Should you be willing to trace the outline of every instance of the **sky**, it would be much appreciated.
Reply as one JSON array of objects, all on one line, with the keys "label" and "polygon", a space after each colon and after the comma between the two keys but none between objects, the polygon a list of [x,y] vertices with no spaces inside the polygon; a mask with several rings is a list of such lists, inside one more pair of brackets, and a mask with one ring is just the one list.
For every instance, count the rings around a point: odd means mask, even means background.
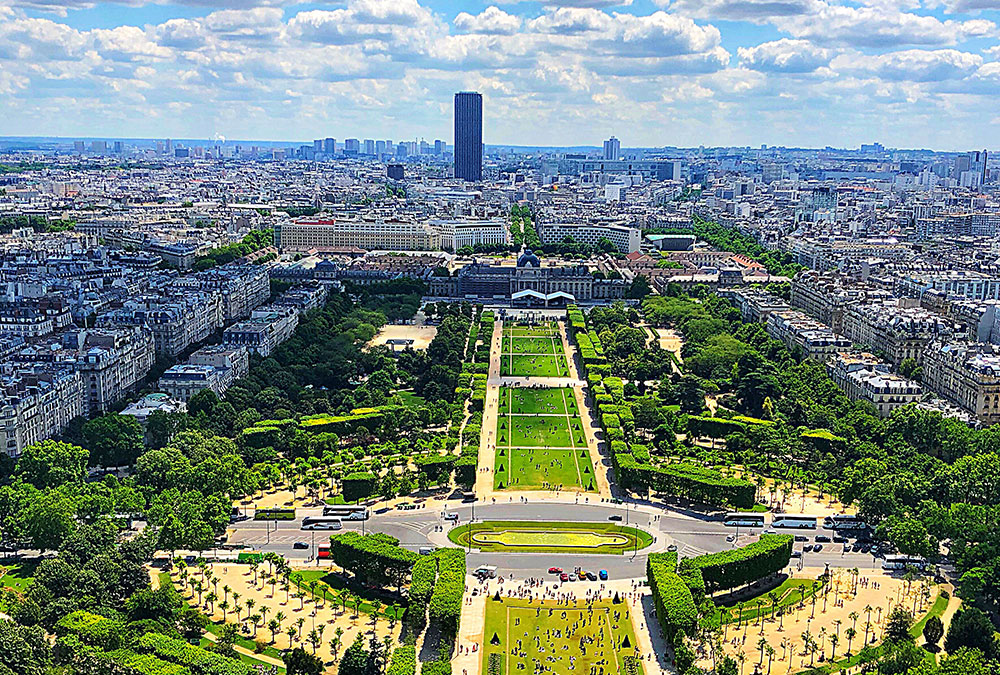
[{"label": "sky", "polygon": [[484,95],[484,142],[491,144],[544,145],[595,145],[614,134],[624,147],[766,145],[856,147],[876,140],[889,147],[958,150],[1000,147],[1000,0],[555,0],[551,1],[355,0],[320,4],[281,0],[0,0],[0,134],[73,137],[214,138],[308,141],[316,137],[451,140],[453,92],[473,89]]}]

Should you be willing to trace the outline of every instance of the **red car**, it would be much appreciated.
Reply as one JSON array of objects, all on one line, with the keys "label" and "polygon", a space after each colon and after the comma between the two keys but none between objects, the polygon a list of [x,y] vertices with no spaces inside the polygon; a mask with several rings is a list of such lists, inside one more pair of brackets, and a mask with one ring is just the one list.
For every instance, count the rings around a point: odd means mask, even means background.
[{"label": "red car", "polygon": [[560,581],[565,582],[569,581],[569,575],[565,573],[561,573],[560,576]]},{"label": "red car", "polygon": [[547,571],[551,574],[561,574],[563,571],[563,569],[558,567],[550,567]]}]

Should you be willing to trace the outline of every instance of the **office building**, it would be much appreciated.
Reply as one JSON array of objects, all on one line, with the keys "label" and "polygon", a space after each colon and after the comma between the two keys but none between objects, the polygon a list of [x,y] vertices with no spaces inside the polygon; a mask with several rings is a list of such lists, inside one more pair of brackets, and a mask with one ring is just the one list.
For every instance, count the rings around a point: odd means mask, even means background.
[{"label": "office building", "polygon": [[401,164],[388,164],[386,168],[387,177],[393,180],[403,180],[405,175],[404,166]]},{"label": "office building", "polygon": [[388,218],[375,220],[367,220],[351,217],[315,217],[280,223],[275,228],[276,244],[282,252],[319,250],[326,251],[355,247],[366,250],[436,250],[441,248],[441,234],[425,223],[420,223],[410,220]]},{"label": "office building", "polygon": [[618,160],[620,156],[620,140],[613,136],[611,138],[605,141],[603,146],[604,152],[602,157],[606,160]]},{"label": "office building", "polygon": [[350,138],[345,140],[344,145],[344,152],[345,156],[357,156],[360,152],[360,141],[355,138]]},{"label": "office building", "polygon": [[454,168],[455,177],[466,181],[477,182],[482,181],[482,94],[475,92],[460,92],[455,94],[454,103]]},{"label": "office building", "polygon": [[332,157],[335,154],[336,148],[335,138],[324,138],[323,151],[328,157]]}]

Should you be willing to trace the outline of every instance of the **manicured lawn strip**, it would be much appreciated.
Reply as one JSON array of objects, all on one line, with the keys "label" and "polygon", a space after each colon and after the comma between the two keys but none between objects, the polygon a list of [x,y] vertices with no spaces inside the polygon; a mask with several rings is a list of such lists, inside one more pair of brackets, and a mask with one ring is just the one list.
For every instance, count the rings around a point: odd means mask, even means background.
[{"label": "manicured lawn strip", "polygon": [[502,388],[501,393],[500,412],[510,415],[568,414],[566,394],[569,390],[564,388],[543,388],[539,389],[523,388]]},{"label": "manicured lawn strip", "polygon": [[554,337],[518,337],[506,338],[510,342],[505,343],[504,352],[516,354],[535,354],[554,355],[558,353],[557,348],[557,344]]},{"label": "manicured lawn strip", "polygon": [[[340,578],[326,570],[305,570],[292,573],[291,580],[299,589],[311,597],[309,582],[313,580],[317,580],[316,595],[335,606],[341,606],[340,599],[342,593],[347,592],[354,597],[359,597],[355,589],[350,589]],[[405,610],[401,606],[384,603],[379,615],[388,618],[402,619]],[[370,599],[363,598],[357,609],[361,612],[371,614],[374,609]],[[355,608],[353,602],[348,602],[346,606],[351,610]]]},{"label": "manicured lawn strip", "polygon": [[554,356],[543,356],[516,354],[512,356],[504,355],[501,360],[502,366],[502,375],[513,377],[568,377],[568,366],[564,355]]},{"label": "manicured lawn strip", "polygon": [[[800,589],[805,591],[805,600],[809,600],[814,592],[812,585],[815,580],[789,578],[773,590],[778,594],[779,600],[773,611],[793,606],[800,601]],[[738,605],[728,606],[732,616],[727,620],[723,619],[723,623],[735,623],[742,621],[754,620],[760,615],[771,617],[772,606],[768,594],[772,591],[768,591],[760,595],[745,601],[745,608],[740,613]],[[814,591],[818,593],[822,591],[823,583],[819,581]],[[756,603],[757,598],[764,601],[759,613]]]},{"label": "manicured lawn strip", "polygon": [[910,632],[911,636],[918,640],[921,637],[924,627],[928,620],[933,616],[941,617],[945,611],[950,601],[950,597],[946,597],[939,592],[934,602],[929,610],[922,618],[911,627]]},{"label": "manicured lawn strip", "polygon": [[[592,614],[582,602],[574,606],[559,605],[552,601],[530,602],[526,600],[505,598],[500,601],[489,599],[486,604],[485,630],[482,642],[482,673],[489,673],[489,659],[491,654],[500,654],[500,675],[517,675],[531,671],[516,669],[518,660],[529,666],[534,658],[542,661],[551,675],[574,675],[578,673],[589,673],[592,667],[603,661],[604,673],[618,673],[629,672],[624,668],[623,657],[634,655],[637,641],[630,617],[626,619],[627,603],[614,604],[609,599],[594,604]],[[583,622],[592,618],[592,624],[580,627],[574,634],[566,634],[576,621]],[[580,652],[579,643],[583,636],[595,638],[587,647],[585,655]],[[539,636],[546,651],[542,654],[535,649],[534,636]],[[517,648],[519,639],[526,656],[522,659],[510,651]],[[617,650],[613,646],[625,641],[628,646]],[[620,612],[620,618],[615,629],[613,615]],[[639,674],[643,673],[642,661],[636,661]],[[570,654],[577,659],[572,669],[569,662]],[[555,631],[563,631],[563,637],[555,638]],[[547,661],[549,655],[561,660]]]},{"label": "manicured lawn strip", "polygon": [[[593,473],[589,467],[589,455],[583,448],[578,450],[543,448],[515,448],[498,450],[494,479],[496,489],[502,482],[505,488],[514,489],[548,489],[558,486],[565,488],[581,487],[590,490],[593,482]],[[586,454],[583,458],[578,457],[581,453]],[[511,479],[518,479],[511,484]]]},{"label": "manicured lawn strip", "polygon": [[[502,418],[498,421],[497,444],[498,448],[517,447],[559,448],[570,449],[576,446],[571,435],[570,422],[566,416],[515,416]],[[582,438],[584,432],[580,431],[575,432]]]},{"label": "manicured lawn strip", "polygon": [[481,532],[501,532],[507,530],[550,532],[560,530],[567,530],[622,534],[630,538],[629,543],[618,546],[611,544],[596,548],[586,548],[547,546],[523,546],[509,547],[502,544],[482,545],[473,542],[473,548],[479,548],[485,552],[501,552],[508,551],[550,553],[581,553],[622,554],[636,549],[635,541],[638,537],[638,550],[642,550],[653,543],[652,534],[638,528],[611,523],[593,522],[488,521],[480,523],[454,528],[448,534],[450,540],[460,546],[468,546],[470,534]]}]

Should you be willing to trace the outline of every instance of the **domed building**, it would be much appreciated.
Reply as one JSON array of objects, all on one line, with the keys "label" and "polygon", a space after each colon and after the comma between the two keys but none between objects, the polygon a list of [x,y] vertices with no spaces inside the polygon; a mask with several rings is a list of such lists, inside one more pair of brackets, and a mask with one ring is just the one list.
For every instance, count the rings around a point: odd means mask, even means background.
[{"label": "domed building", "polygon": [[518,259],[517,263],[517,267],[530,267],[541,268],[541,262],[538,256],[530,249],[526,249]]},{"label": "domed building", "polygon": [[517,258],[516,266],[488,263],[477,261],[459,270],[454,277],[435,277],[430,280],[432,296],[492,300],[508,300],[516,306],[552,307],[586,301],[622,299],[627,284],[622,279],[595,279],[585,263],[555,263],[543,265],[539,256],[528,248]]}]

